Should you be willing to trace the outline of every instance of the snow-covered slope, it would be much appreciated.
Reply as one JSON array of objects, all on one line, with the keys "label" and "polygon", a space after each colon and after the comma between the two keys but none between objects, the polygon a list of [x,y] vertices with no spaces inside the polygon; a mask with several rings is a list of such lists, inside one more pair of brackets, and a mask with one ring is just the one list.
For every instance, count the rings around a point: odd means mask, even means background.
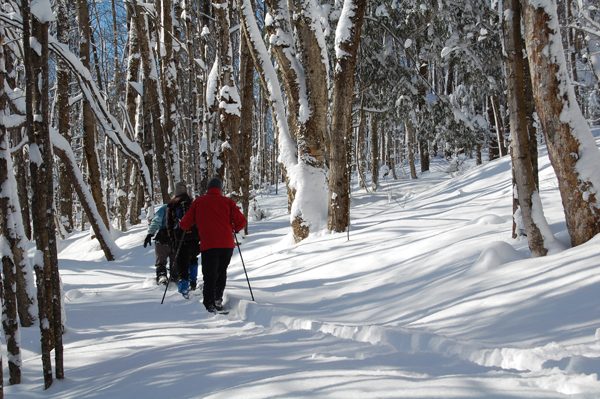
[{"label": "snow-covered slope", "polygon": [[[384,178],[375,194],[353,186],[352,226],[349,235],[321,232],[296,245],[291,239],[285,194],[266,194],[256,199],[268,218],[250,222],[250,233],[240,246],[256,301],[252,303],[237,248],[230,267],[226,301],[232,312],[226,316],[206,313],[199,293],[187,302],[173,289],[169,293],[161,306],[162,288],[154,285],[153,248],[142,248],[145,230],[140,224],[115,240],[121,251],[116,262],[105,262],[97,244],[82,232],[60,243],[60,266],[66,294],[65,378],[43,393],[38,328],[22,330],[24,384],[4,388],[10,398],[273,398],[277,397],[400,398],[600,398],[600,239],[542,258],[532,259],[525,239],[511,240],[512,192],[508,157],[476,168],[467,159],[460,172],[446,173],[447,162],[435,159],[431,171],[415,181]],[[570,247],[555,178],[544,151],[540,151],[541,193],[547,220],[563,248]]]}]

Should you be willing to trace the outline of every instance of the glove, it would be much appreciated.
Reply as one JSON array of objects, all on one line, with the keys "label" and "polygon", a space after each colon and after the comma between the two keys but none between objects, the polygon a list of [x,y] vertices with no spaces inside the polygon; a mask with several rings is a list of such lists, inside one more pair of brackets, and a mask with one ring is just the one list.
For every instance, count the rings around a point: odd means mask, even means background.
[{"label": "glove", "polygon": [[152,234],[148,234],[145,239],[144,242],[143,247],[146,248],[148,244],[149,245],[151,246],[151,240],[153,236]]}]

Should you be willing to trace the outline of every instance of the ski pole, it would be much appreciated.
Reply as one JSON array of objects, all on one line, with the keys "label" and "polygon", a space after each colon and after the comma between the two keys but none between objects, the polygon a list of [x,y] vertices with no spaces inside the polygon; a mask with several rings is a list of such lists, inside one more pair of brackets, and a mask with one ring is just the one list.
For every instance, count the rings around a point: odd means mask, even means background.
[{"label": "ski pole", "polygon": [[[174,261],[173,260],[173,265],[175,268],[177,264],[177,260],[185,235],[186,231],[183,231],[181,238],[179,242]],[[171,280],[172,270],[170,272],[169,279],[167,282],[163,296],[161,301],[161,305],[163,304],[166,294],[169,285]]]},{"label": "ski pole", "polygon": [[241,251],[239,242],[238,241],[237,236],[235,231],[233,231],[234,236],[235,240],[240,256],[246,277],[249,289],[251,294],[252,300],[253,301],[255,301],[250,283],[246,269],[243,259]]}]

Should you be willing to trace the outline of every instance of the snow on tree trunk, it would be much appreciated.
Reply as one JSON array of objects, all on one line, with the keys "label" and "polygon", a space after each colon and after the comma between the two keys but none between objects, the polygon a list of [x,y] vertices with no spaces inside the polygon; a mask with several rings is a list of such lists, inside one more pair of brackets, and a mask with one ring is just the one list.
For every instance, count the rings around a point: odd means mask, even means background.
[{"label": "snow on tree trunk", "polygon": [[62,161],[80,201],[91,224],[96,237],[99,242],[107,260],[111,261],[115,260],[115,256],[118,251],[118,247],[112,238],[108,229],[101,222],[101,218],[92,196],[85,184],[83,175],[77,165],[76,159],[68,142],[59,134],[55,130],[51,130],[51,140],[55,150],[56,154]]},{"label": "snow on tree trunk", "polygon": [[217,144],[219,164],[216,175],[222,178],[227,177],[227,188],[233,199],[237,202],[242,193],[234,191],[240,187],[240,177],[239,160],[236,154],[239,143],[239,132],[241,109],[239,93],[234,79],[233,54],[230,31],[230,7],[229,0],[216,0],[213,4],[215,12],[218,47],[217,45],[218,75],[218,82],[219,132]]},{"label": "snow on tree trunk", "polygon": [[531,252],[534,257],[545,256],[549,250],[544,244],[544,238],[538,226],[532,216],[534,206],[532,197],[537,190],[533,173],[527,127],[523,67],[524,63],[522,47],[520,9],[518,0],[506,0],[504,4],[504,14],[503,23],[506,73],[508,90],[507,95],[510,120],[510,127],[512,139],[512,149],[511,154],[514,167],[514,175],[516,183],[520,211]]},{"label": "snow on tree trunk", "polygon": [[[56,62],[56,88],[57,128],[60,134],[62,135],[70,142],[72,136],[70,122],[69,87],[70,80],[68,66],[64,60],[58,59]],[[57,199],[60,222],[66,233],[71,233],[73,230],[73,206],[71,181],[68,177],[63,165],[60,165],[58,169],[58,194]],[[57,2],[56,12],[57,18],[57,40],[62,43],[69,43],[69,7],[67,1],[62,0]]]},{"label": "snow on tree trunk", "polygon": [[46,289],[47,285],[43,269],[44,256],[43,252],[38,250],[35,255],[33,261],[37,284],[38,314],[40,329],[41,357],[43,370],[44,384],[45,389],[48,389],[52,384],[53,380],[51,356],[52,344],[52,333],[48,317],[46,302]]},{"label": "snow on tree trunk", "polygon": [[140,48],[142,70],[143,92],[143,125],[145,158],[148,169],[152,169],[152,160],[156,161],[160,191],[163,203],[170,201],[168,172],[169,164],[163,126],[161,122],[163,115],[161,108],[162,98],[160,91],[159,78],[152,46],[153,32],[150,25],[149,18],[141,3],[136,2],[135,8],[137,21],[135,25],[137,32]]},{"label": "snow on tree trunk", "polygon": [[[585,37],[589,62],[593,73],[596,80],[596,84],[600,83],[600,37],[592,34],[587,34]],[[596,30],[600,27],[594,20],[590,14],[590,9],[591,3],[587,0],[579,0],[578,3],[579,7],[579,11],[583,17],[581,23],[584,27]]]},{"label": "snow on tree trunk", "polygon": [[98,121],[102,126],[106,134],[113,143],[117,146],[120,151],[135,162],[142,176],[142,190],[145,194],[146,212],[149,219],[153,217],[153,210],[152,183],[150,169],[146,167],[144,155],[141,147],[135,142],[129,139],[122,129],[114,116],[109,113],[107,105],[94,82],[88,68],[85,68],[81,62],[76,56],[69,51],[68,47],[59,43],[51,35],[49,38],[49,46],[55,55],[66,61],[77,80],[85,98],[87,98]]},{"label": "snow on tree trunk", "polygon": [[162,80],[164,97],[164,130],[165,144],[168,150],[169,161],[172,171],[170,175],[174,188],[174,183],[182,180],[180,167],[178,146],[180,129],[179,123],[180,117],[177,105],[177,101],[179,97],[179,89],[177,73],[177,54],[179,46],[178,42],[173,41],[174,30],[173,27],[173,5],[171,0],[162,0],[162,8],[161,16],[162,22],[160,40],[160,55],[162,70]]},{"label": "snow on tree trunk", "polygon": [[5,82],[4,56],[2,48],[5,39],[4,26],[0,24],[0,188],[0,254],[2,261],[3,290],[2,295],[2,325],[5,337],[9,371],[9,381],[11,385],[21,383],[21,364],[20,335],[17,308],[17,301],[16,266],[12,251],[18,234],[14,230],[15,222],[13,218],[11,201],[12,193],[15,187],[10,184],[8,168],[11,164],[10,146],[4,120],[5,120],[6,99],[4,90]]},{"label": "snow on tree trunk", "polygon": [[294,14],[298,17],[293,19],[299,47],[299,55],[303,68],[295,61],[296,82],[293,86],[298,87],[298,108],[291,112],[298,112],[296,119],[298,123],[297,137],[298,149],[298,164],[295,168],[288,170],[289,175],[298,173],[298,181],[303,181],[297,187],[291,211],[292,225],[296,242],[303,240],[311,232],[326,228],[327,212],[327,188],[325,158],[328,140],[327,121],[328,97],[328,61],[324,36],[316,3],[312,0],[294,2]]},{"label": "snow on tree trunk", "polygon": [[555,1],[551,0],[522,0],[527,52],[529,57],[533,91],[538,113],[546,140],[549,156],[557,176],[566,218],[567,226],[573,247],[587,241],[600,231],[600,208],[598,194],[600,187],[600,156],[596,143],[576,101],[575,94],[568,75]]},{"label": "snow on tree trunk", "polygon": [[44,251],[44,274],[47,281],[47,295],[50,315],[49,319],[54,343],[56,375],[56,379],[64,379],[64,374],[62,333],[63,335],[62,318],[62,311],[58,262],[58,253],[56,243],[56,228],[54,220],[54,195],[52,170],[53,160],[49,129],[49,99],[46,94],[49,90],[49,18],[54,19],[53,14],[35,14],[32,20],[32,36],[38,41],[40,53],[32,52],[35,81],[40,83],[33,92],[34,98],[34,137],[30,137],[30,164],[36,164],[36,174],[32,173],[32,178],[37,174],[36,184],[31,184],[39,187],[40,192],[36,193],[34,188],[34,198],[40,195],[40,202],[35,206],[34,231],[39,229],[40,233],[35,233],[37,248]]},{"label": "snow on tree trunk", "polygon": [[[52,324],[52,291],[51,277],[52,273],[52,262],[58,259],[52,259],[56,254],[56,242],[49,237],[55,234],[52,204],[52,195],[48,200],[48,193],[52,194],[52,183],[48,190],[51,160],[49,145],[48,130],[48,96],[40,93],[48,93],[48,67],[47,63],[48,37],[47,31],[48,23],[42,23],[35,18],[31,18],[29,3],[25,1],[22,8],[23,16],[23,44],[26,90],[26,127],[29,140],[31,184],[33,193],[32,200],[32,209],[33,229],[37,250],[34,259],[38,288],[38,307],[41,333],[42,337],[42,354],[44,378],[46,390],[52,383],[52,374],[50,356],[53,335]],[[33,82],[40,82],[39,86]]]},{"label": "snow on tree trunk", "polygon": [[[303,112],[309,112],[306,95],[306,89],[304,71],[297,58],[297,53],[291,23],[290,11],[287,1],[281,0],[271,0],[267,1],[269,12],[265,20],[265,29],[269,36],[270,51],[274,54],[280,74],[287,101],[287,115],[290,134],[293,140],[297,140],[299,124],[298,118],[301,112],[299,108],[303,107]],[[299,102],[303,100],[302,104]]]},{"label": "snow on tree trunk", "polygon": [[307,230],[317,230],[323,218],[321,211],[319,199],[311,196],[315,193],[322,193],[325,189],[319,186],[321,181],[320,172],[315,173],[314,168],[303,161],[299,162],[294,142],[290,136],[287,121],[282,95],[279,88],[279,82],[275,71],[257,25],[250,1],[246,0],[238,0],[238,6],[244,34],[250,45],[251,53],[257,70],[266,93],[276,129],[279,152],[279,161],[282,165],[283,172],[288,182],[289,189],[301,193],[301,197],[295,197],[290,217],[294,233],[294,237],[297,241],[307,236]]},{"label": "snow on tree trunk", "polygon": [[350,223],[350,184],[347,155],[348,151],[348,143],[352,130],[352,105],[356,57],[366,4],[366,0],[345,0],[336,31],[335,43],[336,57],[334,73],[333,105],[332,112],[330,154],[329,202],[328,228],[335,232],[344,232]]}]

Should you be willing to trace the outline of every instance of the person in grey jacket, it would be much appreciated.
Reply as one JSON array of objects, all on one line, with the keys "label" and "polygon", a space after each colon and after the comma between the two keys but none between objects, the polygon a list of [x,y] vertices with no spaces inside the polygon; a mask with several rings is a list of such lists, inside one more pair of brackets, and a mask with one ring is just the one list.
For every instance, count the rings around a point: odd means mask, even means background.
[{"label": "person in grey jacket", "polygon": [[[170,265],[172,264],[175,254],[168,235],[166,221],[167,204],[163,204],[156,212],[148,228],[147,235],[144,242],[144,248],[151,244],[152,237],[156,234],[155,240],[156,274],[156,278],[157,284],[167,284],[169,280],[167,277],[167,260],[170,260]],[[174,275],[178,273],[170,267],[172,280],[177,282],[178,278]]]}]

